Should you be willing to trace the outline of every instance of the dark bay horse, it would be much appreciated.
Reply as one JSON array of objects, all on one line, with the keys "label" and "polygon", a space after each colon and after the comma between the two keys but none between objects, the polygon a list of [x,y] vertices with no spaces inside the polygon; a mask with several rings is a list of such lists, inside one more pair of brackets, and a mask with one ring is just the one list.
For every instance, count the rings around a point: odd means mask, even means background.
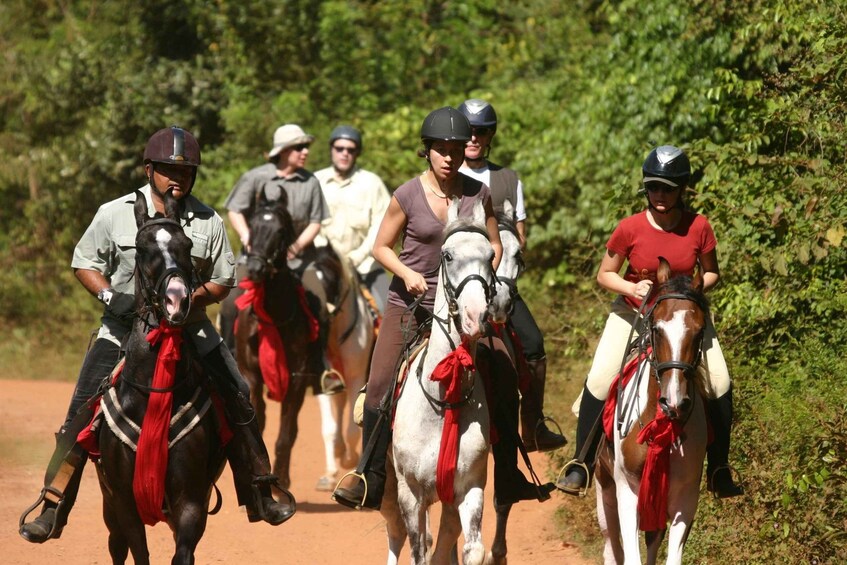
[{"label": "dark bay horse", "polygon": [[[174,533],[176,548],[172,564],[193,564],[196,547],[205,530],[208,507],[213,485],[223,468],[225,460],[209,395],[200,385],[201,378],[185,346],[181,348],[181,325],[187,318],[191,303],[192,279],[191,241],[185,234],[177,219],[177,203],[169,191],[165,196],[166,213],[164,218],[149,218],[145,197],[137,192],[135,213],[138,230],[136,238],[136,296],[138,312],[127,345],[125,364],[115,386],[104,394],[103,406],[108,420],[125,417],[137,425],[144,423],[134,442],[131,432],[115,432],[112,425],[102,426],[99,441],[101,456],[97,464],[104,505],[104,518],[109,531],[109,550],[114,563],[124,563],[130,550],[136,565],[149,564],[145,525],[165,520]],[[197,423],[178,438],[171,437],[169,450],[168,424],[172,414],[187,413]],[[110,412],[107,406],[109,399],[117,409]],[[138,454],[129,445],[137,445]]]},{"label": "dark bay horse", "polygon": [[246,277],[239,285],[247,292],[238,299],[239,309],[235,332],[236,356],[241,373],[250,386],[252,403],[256,411],[260,431],[264,429],[266,404],[263,391],[267,385],[270,398],[281,402],[280,432],[276,441],[273,470],[282,488],[289,488],[291,452],[298,433],[297,419],[309,386],[317,387],[323,370],[319,349],[314,346],[317,328],[300,280],[287,263],[286,250],[297,237],[284,192],[281,199],[268,202],[260,192],[255,211],[250,220],[250,237]]},{"label": "dark bay horse", "polygon": [[708,304],[702,291],[703,283],[700,275],[672,277],[667,261],[660,257],[654,303],[646,316],[646,334],[640,343],[641,368],[617,394],[609,393],[616,398],[612,438],[601,443],[595,470],[598,519],[605,538],[605,563],[641,563],[639,529],[646,532],[647,563],[655,564],[662,541],[669,527],[667,564],[681,564],[683,551],[698,505],[700,484],[707,442],[707,428],[704,391],[699,370],[703,334],[708,318]]}]

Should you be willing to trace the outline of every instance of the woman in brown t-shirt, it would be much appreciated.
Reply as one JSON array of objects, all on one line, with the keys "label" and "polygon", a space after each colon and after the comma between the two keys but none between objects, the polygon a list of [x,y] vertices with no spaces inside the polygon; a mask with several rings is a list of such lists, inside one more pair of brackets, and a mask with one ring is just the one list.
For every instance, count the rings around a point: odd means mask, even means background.
[{"label": "woman in brown t-shirt", "polygon": [[[368,488],[364,506],[378,509],[381,503],[386,475],[385,463],[390,434],[387,425],[376,429],[379,405],[394,379],[395,366],[404,347],[401,319],[408,306],[423,293],[422,307],[404,317],[413,316],[412,332],[429,317],[434,305],[443,233],[446,226],[448,205],[452,199],[459,199],[459,216],[472,216],[475,201],[482,200],[486,214],[486,225],[495,255],[493,265],[495,271],[500,260],[502,249],[488,186],[458,172],[464,158],[464,146],[471,136],[470,125],[464,115],[449,106],[430,112],[420,128],[423,147],[419,154],[428,161],[428,170],[395,189],[375,240],[372,256],[394,275],[389,289],[388,300],[372,359],[364,408],[363,445],[367,445],[374,432],[379,434],[366,476]],[[359,480],[353,487],[336,489],[334,497],[339,503],[354,506],[362,502],[365,484]],[[402,248],[399,255],[393,250],[402,236]]]}]

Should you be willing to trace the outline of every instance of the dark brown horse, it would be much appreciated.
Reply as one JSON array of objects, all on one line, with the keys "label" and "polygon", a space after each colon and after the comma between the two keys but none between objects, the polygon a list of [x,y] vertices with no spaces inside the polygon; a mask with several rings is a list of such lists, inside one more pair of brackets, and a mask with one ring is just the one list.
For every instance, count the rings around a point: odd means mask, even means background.
[{"label": "dark brown horse", "polygon": [[[260,430],[264,431],[266,402],[264,396],[265,385],[281,404],[280,432],[276,441],[273,471],[283,488],[289,488],[291,452],[298,433],[297,418],[309,386],[317,386],[323,370],[320,350],[316,347],[312,315],[300,280],[288,264],[285,252],[296,236],[291,216],[287,210],[287,198],[268,202],[261,193],[250,221],[250,238],[246,277],[240,286],[247,291],[241,297],[235,332],[236,354],[240,370],[251,388],[251,401],[256,411]],[[270,380],[272,374],[277,375],[274,381]]]},{"label": "dark brown horse", "polygon": [[[213,485],[223,468],[224,457],[209,396],[200,386],[201,379],[186,347],[178,348],[181,328],[189,313],[192,282],[191,242],[177,220],[177,203],[169,192],[165,198],[167,212],[164,218],[149,218],[145,197],[137,193],[135,213],[138,230],[136,238],[136,295],[138,316],[134,322],[127,346],[125,365],[114,388],[103,394],[107,421],[126,418],[138,425],[144,422],[138,438],[109,424],[102,426],[99,441],[101,456],[97,464],[104,505],[104,518],[109,531],[109,549],[114,563],[124,563],[130,550],[137,565],[149,563],[144,520],[149,524],[164,519],[173,531],[176,547],[172,564],[193,564],[195,549],[205,530],[209,502]],[[160,351],[175,345],[181,354],[172,373],[172,384],[162,388],[155,378]],[[168,436],[168,419],[181,410],[191,412],[196,424],[177,440]],[[164,481],[140,482],[151,476],[141,471],[148,460],[160,460],[164,459]],[[164,432],[160,436],[149,435],[155,426],[144,414],[162,413]],[[148,455],[147,444],[159,449],[158,459],[139,456],[131,445]],[[150,334],[164,336],[159,343],[148,343]],[[110,399],[114,409],[110,414],[108,406]],[[175,341],[168,342],[169,334]],[[156,444],[156,438],[165,440]]]}]

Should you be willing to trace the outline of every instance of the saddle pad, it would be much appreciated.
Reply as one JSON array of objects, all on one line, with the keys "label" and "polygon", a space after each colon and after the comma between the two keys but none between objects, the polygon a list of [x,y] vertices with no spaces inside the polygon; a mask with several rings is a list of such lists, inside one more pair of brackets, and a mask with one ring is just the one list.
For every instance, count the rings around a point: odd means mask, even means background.
[{"label": "saddle pad", "polygon": [[[120,441],[136,452],[142,426],[128,417],[121,407],[116,388],[110,387],[101,400],[101,408],[108,426]],[[204,390],[198,387],[189,402],[179,407],[176,413],[171,417],[169,426],[168,449],[172,448],[175,444],[196,427],[211,406],[211,400],[208,394],[202,394]]]}]

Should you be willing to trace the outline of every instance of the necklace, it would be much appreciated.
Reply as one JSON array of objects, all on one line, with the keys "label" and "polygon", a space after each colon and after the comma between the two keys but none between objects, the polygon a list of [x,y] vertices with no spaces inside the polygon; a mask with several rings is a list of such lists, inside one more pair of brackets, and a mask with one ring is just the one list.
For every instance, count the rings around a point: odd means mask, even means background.
[{"label": "necklace", "polygon": [[435,190],[431,184],[426,173],[423,173],[420,177],[422,183],[432,194],[438,198],[446,200],[450,197],[445,193],[440,193]]}]

